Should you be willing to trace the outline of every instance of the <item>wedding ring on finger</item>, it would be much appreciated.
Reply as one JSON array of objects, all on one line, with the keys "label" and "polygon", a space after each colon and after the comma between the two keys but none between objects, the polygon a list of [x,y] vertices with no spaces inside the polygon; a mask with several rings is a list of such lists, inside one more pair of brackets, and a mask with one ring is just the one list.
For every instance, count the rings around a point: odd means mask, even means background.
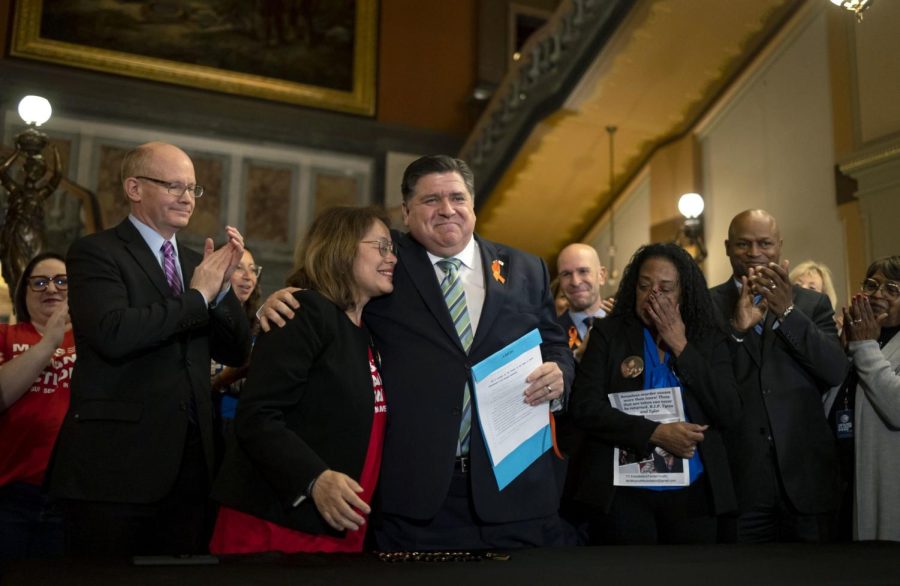
[{"label": "wedding ring on finger", "polygon": [[549,396],[552,392],[552,389],[550,385],[546,385],[547,393]]}]

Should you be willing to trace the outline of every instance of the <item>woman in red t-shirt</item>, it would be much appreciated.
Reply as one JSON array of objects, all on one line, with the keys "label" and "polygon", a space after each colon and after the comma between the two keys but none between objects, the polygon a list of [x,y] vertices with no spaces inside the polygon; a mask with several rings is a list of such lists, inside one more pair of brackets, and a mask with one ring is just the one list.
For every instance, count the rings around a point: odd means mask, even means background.
[{"label": "woman in red t-shirt", "polygon": [[299,268],[291,280],[302,287],[294,293],[301,305],[284,326],[258,336],[234,422],[234,436],[213,489],[213,497],[222,503],[210,547],[212,553],[293,552],[349,552],[362,551],[367,517],[380,466],[386,410],[377,357],[371,346],[371,338],[360,316],[369,299],[390,293],[396,258],[386,215],[373,208],[330,208],[317,217],[306,238]]},{"label": "woman in red t-shirt", "polygon": [[0,462],[0,558],[10,559],[61,554],[63,546],[61,519],[50,511],[40,489],[53,446],[69,404],[71,375],[75,357],[75,348],[68,313],[66,267],[61,256],[51,253],[37,255],[27,266],[15,290],[14,309],[18,322],[14,325],[0,324]]}]

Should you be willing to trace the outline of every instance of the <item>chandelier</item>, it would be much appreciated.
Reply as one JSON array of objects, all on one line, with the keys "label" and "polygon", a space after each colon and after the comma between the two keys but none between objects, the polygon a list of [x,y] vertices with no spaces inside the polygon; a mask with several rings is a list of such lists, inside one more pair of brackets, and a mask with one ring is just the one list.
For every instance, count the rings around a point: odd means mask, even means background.
[{"label": "chandelier", "polygon": [[830,0],[832,3],[855,13],[858,20],[861,21],[863,17],[863,12],[872,6],[875,0]]}]

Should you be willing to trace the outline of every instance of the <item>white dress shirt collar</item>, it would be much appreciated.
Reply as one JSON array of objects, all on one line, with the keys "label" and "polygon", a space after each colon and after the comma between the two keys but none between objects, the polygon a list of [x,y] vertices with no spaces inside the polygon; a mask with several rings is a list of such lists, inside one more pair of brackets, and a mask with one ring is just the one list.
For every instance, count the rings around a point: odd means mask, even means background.
[{"label": "white dress shirt collar", "polygon": [[457,254],[451,257],[443,257],[435,255],[426,250],[426,252],[432,265],[436,265],[436,263],[447,258],[458,258],[466,268],[471,270],[475,268],[476,264],[474,255],[479,254],[474,236],[472,236],[464,249]]},{"label": "white dress shirt collar", "polygon": [[[162,267],[163,265],[163,256],[161,250],[163,244],[166,240],[155,230],[140,220],[132,214],[129,214],[128,218],[138,231]],[[176,237],[174,234],[170,240],[173,245],[176,259],[180,266]],[[179,269],[179,277],[181,272]]]}]

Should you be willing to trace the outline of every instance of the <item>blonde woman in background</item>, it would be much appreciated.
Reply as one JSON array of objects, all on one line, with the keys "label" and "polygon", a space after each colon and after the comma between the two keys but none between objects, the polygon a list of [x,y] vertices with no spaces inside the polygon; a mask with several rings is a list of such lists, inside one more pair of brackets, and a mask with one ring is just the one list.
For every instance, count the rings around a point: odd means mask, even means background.
[{"label": "blonde woman in background", "polygon": [[[852,535],[853,479],[853,455],[854,445],[852,437],[848,437],[847,432],[838,430],[838,420],[846,410],[852,408],[850,404],[852,397],[847,388],[849,377],[844,383],[832,387],[823,397],[823,408],[837,442],[841,466],[841,476],[843,489],[841,506],[835,521],[834,539],[838,541],[848,541]],[[835,311],[834,318],[839,334],[843,328],[843,313],[840,311],[830,269],[826,265],[808,260],[797,265],[789,274],[790,283],[822,293],[828,297]]]},{"label": "blonde woman in background", "polygon": [[791,283],[807,289],[813,290],[824,294],[828,297],[835,312],[834,318],[839,332],[841,331],[843,324],[843,316],[837,311],[838,307],[837,295],[834,287],[832,273],[826,265],[811,260],[807,260],[799,264],[791,270],[789,276]]}]

